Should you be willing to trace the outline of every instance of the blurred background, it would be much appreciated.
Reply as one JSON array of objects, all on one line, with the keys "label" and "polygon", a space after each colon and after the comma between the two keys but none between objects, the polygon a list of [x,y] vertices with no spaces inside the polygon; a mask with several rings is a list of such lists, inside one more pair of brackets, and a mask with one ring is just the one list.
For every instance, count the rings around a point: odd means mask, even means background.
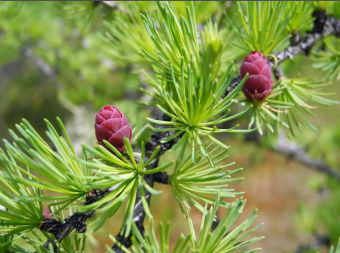
[{"label": "blurred background", "polygon": [[[136,101],[145,101],[149,99],[138,89],[145,86],[140,69],[148,70],[144,63],[133,58],[139,55],[131,53],[131,61],[125,61],[116,57],[118,44],[110,44],[103,36],[110,28],[110,23],[103,24],[103,20],[113,20],[125,17],[112,7],[96,2],[28,2],[0,15],[0,138],[11,139],[7,129],[14,129],[23,117],[28,120],[42,136],[46,136],[44,118],[55,124],[57,115],[64,122],[77,151],[81,150],[81,143],[95,145],[94,124],[95,113],[104,105],[113,105],[118,107],[127,117],[132,125],[139,129],[147,123],[146,117],[151,115],[150,108],[137,105]],[[236,162],[235,168],[244,167],[239,176],[244,177],[244,181],[233,183],[230,187],[238,191],[245,191],[244,195],[248,202],[241,220],[246,219],[254,209],[259,208],[257,223],[264,222],[264,226],[256,232],[257,236],[265,235],[265,239],[257,243],[256,247],[262,247],[264,253],[281,252],[317,252],[303,249],[311,245],[321,252],[326,252],[330,244],[334,244],[340,236],[340,185],[338,181],[328,176],[268,148],[270,144],[276,141],[275,137],[265,137],[260,144],[248,141],[241,135],[219,135],[220,140],[231,146],[227,162]],[[318,129],[317,133],[305,128],[303,132],[296,135],[295,140],[313,159],[319,159],[340,172],[340,104],[329,107],[320,106],[314,110],[316,117],[308,117]],[[175,242],[180,234],[188,232],[187,225],[168,186],[156,185],[156,189],[162,189],[164,194],[151,198],[151,210],[157,222],[170,220],[172,222],[171,243]],[[116,235],[120,229],[123,210],[108,221],[103,229],[89,236],[92,249],[88,252],[103,252],[105,244],[113,245],[106,235],[110,234]],[[299,56],[284,62],[281,66],[287,77],[306,77],[324,75],[320,71],[313,68],[310,59],[304,56]],[[213,11],[221,6],[231,13],[234,4],[226,2],[197,3],[198,22],[202,22],[206,16],[213,16]],[[334,100],[340,100],[340,81],[333,81],[331,85],[326,87],[321,91],[335,93]],[[196,227],[200,226],[201,214],[193,208],[192,217]],[[155,3],[138,3],[141,9],[147,8],[149,12],[156,8]],[[185,3],[176,1],[177,10],[180,14],[185,8]],[[169,152],[161,159],[170,159],[176,155]],[[146,132],[142,138],[147,141],[151,132]],[[147,46],[149,41],[145,38],[140,44]],[[218,216],[223,217],[222,209]],[[241,63],[241,57],[235,62]]]}]

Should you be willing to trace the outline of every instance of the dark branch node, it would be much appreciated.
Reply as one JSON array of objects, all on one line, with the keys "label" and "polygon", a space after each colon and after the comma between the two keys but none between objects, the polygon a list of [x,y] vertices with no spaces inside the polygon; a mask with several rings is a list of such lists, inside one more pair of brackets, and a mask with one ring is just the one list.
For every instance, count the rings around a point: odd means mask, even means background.
[{"label": "dark branch node", "polygon": [[242,80],[240,76],[236,76],[238,77],[233,78],[230,84],[225,92],[222,97],[222,99],[224,98],[231,92],[235,89]]},{"label": "dark branch node", "polygon": [[[74,213],[73,215],[66,219],[64,223],[61,222],[53,219],[45,219],[42,223],[40,227],[40,230],[48,232],[54,235],[54,236],[57,240],[59,242],[69,235],[74,229],[77,229],[78,233],[83,233],[87,230],[86,220],[92,216],[94,212],[95,211],[89,211],[85,213]],[[50,243],[53,243],[53,239],[51,237],[44,245],[45,248],[48,248]]]},{"label": "dark branch node", "polygon": [[101,190],[93,189],[91,190],[86,198],[85,206],[86,205],[87,205],[95,202],[101,199],[107,195],[110,191],[110,188],[106,188],[108,189]]},{"label": "dark branch node", "polygon": [[298,31],[294,31],[296,32],[293,32],[291,37],[290,40],[290,45],[293,46],[297,45],[300,41],[301,37],[300,38],[300,33]]},{"label": "dark branch node", "polygon": [[158,183],[165,184],[169,184],[170,178],[170,176],[165,172],[159,172],[155,174],[154,175],[154,181]]},{"label": "dark branch node", "polygon": [[325,10],[315,10],[312,15],[315,18],[314,22],[314,26],[312,32],[313,33],[322,33],[325,26],[326,20],[327,20],[327,16]]},{"label": "dark branch node", "polygon": [[93,1],[93,6],[96,7],[100,4],[100,1]]}]

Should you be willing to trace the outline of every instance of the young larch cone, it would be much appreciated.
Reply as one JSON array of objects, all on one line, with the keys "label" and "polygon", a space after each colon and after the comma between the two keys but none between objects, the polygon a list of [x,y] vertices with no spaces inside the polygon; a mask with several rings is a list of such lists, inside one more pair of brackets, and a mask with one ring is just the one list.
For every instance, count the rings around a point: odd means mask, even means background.
[{"label": "young larch cone", "polygon": [[125,148],[124,145],[124,138],[126,137],[131,141],[132,134],[132,130],[130,124],[125,116],[117,107],[113,106],[105,106],[96,114],[95,127],[95,132],[98,143],[106,147],[103,143],[103,139],[107,141],[116,148],[119,152],[123,152]]},{"label": "young larch cone", "polygon": [[271,73],[271,68],[267,59],[263,55],[261,52],[254,51],[245,57],[244,61],[241,66],[240,71],[240,77],[243,78],[248,72],[249,74],[248,78],[243,87],[242,90],[246,97],[251,100],[262,100],[268,97],[272,90],[272,85],[273,85]]}]

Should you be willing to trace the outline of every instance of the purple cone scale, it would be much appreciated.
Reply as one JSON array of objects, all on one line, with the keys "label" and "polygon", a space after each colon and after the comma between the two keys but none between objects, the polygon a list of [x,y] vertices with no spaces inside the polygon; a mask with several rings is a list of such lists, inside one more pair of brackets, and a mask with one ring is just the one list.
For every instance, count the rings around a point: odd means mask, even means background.
[{"label": "purple cone scale", "polygon": [[96,114],[95,127],[95,132],[98,143],[105,146],[103,143],[103,139],[107,141],[116,148],[119,152],[123,152],[125,148],[124,145],[124,138],[126,137],[131,141],[132,134],[132,130],[130,124],[125,116],[117,107],[113,106],[105,106]]},{"label": "purple cone scale", "polygon": [[254,51],[245,57],[244,61],[241,66],[240,71],[240,77],[243,78],[248,72],[249,74],[248,78],[243,87],[242,90],[246,97],[251,100],[262,100],[268,97],[272,90],[272,85],[273,85],[271,73],[271,68],[267,59],[263,55],[261,52]]}]

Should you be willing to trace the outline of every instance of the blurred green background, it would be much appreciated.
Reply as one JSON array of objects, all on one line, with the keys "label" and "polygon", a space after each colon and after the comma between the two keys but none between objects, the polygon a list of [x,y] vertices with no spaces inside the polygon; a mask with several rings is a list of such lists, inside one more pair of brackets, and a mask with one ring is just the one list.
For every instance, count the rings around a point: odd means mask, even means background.
[{"label": "blurred green background", "polygon": [[[103,19],[115,19],[115,11],[109,8],[97,8],[98,2],[67,3],[57,2],[28,2],[0,16],[0,138],[10,139],[8,132],[25,117],[44,137],[45,127],[44,118],[49,119],[54,125],[57,115],[64,121],[71,138],[78,152],[80,151],[80,143],[95,144],[94,119],[96,111],[105,105],[115,105],[124,112],[132,125],[139,129],[146,124],[146,117],[150,115],[150,108],[139,106],[135,103],[147,99],[138,88],[143,86],[140,70],[146,66],[141,63],[132,64],[116,60],[104,47],[115,47],[102,39],[102,35],[108,28],[103,25]],[[315,241],[315,235],[324,235],[330,238],[333,245],[340,236],[340,189],[339,182],[272,151],[244,141],[242,136],[219,135],[221,140],[231,146],[228,162],[236,161],[236,166],[244,168],[240,175],[246,179],[230,186],[238,191],[244,191],[248,202],[242,218],[245,219],[255,208],[259,209],[257,223],[264,222],[265,226],[256,231],[256,235],[265,235],[265,239],[257,243],[257,247],[262,247],[264,253],[281,252],[295,252],[299,245],[308,244]],[[317,134],[307,129],[296,137],[296,141],[308,150],[310,156],[317,159],[323,159],[326,163],[339,170],[340,166],[340,104],[329,107],[319,107],[314,110],[316,117],[310,117],[311,122],[319,128]],[[151,202],[151,210],[157,222],[171,220],[172,224],[171,242],[175,242],[181,232],[186,233],[188,229],[169,187],[157,185],[156,189],[163,189],[163,195],[154,197]],[[292,60],[287,60],[282,65],[285,75],[289,77],[323,76],[321,72],[312,68],[312,63],[308,57],[299,56]],[[104,229],[88,237],[93,244],[92,252],[103,252],[105,243],[112,244],[106,236],[110,233],[115,235],[120,228],[123,210],[108,221]],[[221,2],[213,2],[200,5],[198,20],[210,15],[219,5],[226,6]],[[340,100],[340,81],[333,81],[332,85],[327,87],[322,91],[336,93],[333,99]],[[201,217],[199,212],[192,210],[192,219],[198,229]],[[143,2],[140,6],[151,10],[155,9],[154,3]],[[79,17],[70,19],[68,14],[76,9]],[[163,159],[170,159],[176,156],[169,151]],[[177,3],[179,13],[185,4]],[[325,252],[327,247],[322,245],[319,252]],[[274,136],[266,139],[265,143],[273,141]],[[89,17],[87,13],[89,9],[94,10]],[[148,132],[143,138],[147,140]]]}]

